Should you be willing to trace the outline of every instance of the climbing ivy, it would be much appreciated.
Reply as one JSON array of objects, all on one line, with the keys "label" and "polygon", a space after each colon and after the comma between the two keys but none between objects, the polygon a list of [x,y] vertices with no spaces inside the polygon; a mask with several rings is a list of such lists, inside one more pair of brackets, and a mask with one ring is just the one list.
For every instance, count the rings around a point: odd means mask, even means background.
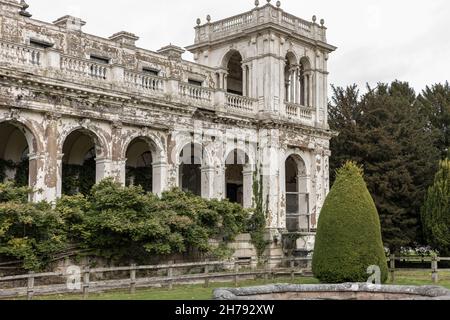
[{"label": "climbing ivy", "polygon": [[266,239],[266,228],[267,212],[267,208],[264,208],[263,189],[263,181],[262,177],[259,173],[258,169],[254,172],[253,187],[253,191],[255,208],[252,216],[250,219],[250,231],[252,243],[255,247],[259,261],[263,256],[265,251],[269,243]]},{"label": "climbing ivy", "polygon": [[14,168],[14,164],[13,162],[8,160],[0,159],[0,182],[3,182],[6,178],[6,170]]},{"label": "climbing ivy", "polygon": [[80,193],[84,195],[87,195],[95,184],[96,176],[96,163],[94,158],[87,160],[81,165],[63,164],[62,190],[64,195],[74,195]]},{"label": "climbing ivy", "polygon": [[137,186],[141,186],[146,192],[152,192],[153,188],[153,171],[152,167],[141,167],[137,168],[131,167],[127,167],[126,170],[127,171],[126,175],[127,179],[126,180],[126,185],[129,186],[133,185]]}]

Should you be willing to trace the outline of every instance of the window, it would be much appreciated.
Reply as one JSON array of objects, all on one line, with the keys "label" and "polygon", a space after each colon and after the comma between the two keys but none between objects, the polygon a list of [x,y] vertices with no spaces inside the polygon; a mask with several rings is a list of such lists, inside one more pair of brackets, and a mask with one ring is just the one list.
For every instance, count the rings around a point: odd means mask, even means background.
[{"label": "window", "polygon": [[99,57],[101,56],[90,55],[90,60],[92,60],[98,63],[105,64],[109,64],[110,60],[109,58]]},{"label": "window", "polygon": [[204,82],[196,80],[190,79],[188,79],[188,82],[190,85],[197,86],[201,87],[203,83]]},{"label": "window", "polygon": [[34,39],[30,39],[30,45],[33,47],[44,49],[50,48],[54,46],[52,43],[41,40]]},{"label": "window", "polygon": [[149,68],[145,68],[145,67],[141,70],[145,73],[156,76],[159,76],[160,71],[155,69]]}]

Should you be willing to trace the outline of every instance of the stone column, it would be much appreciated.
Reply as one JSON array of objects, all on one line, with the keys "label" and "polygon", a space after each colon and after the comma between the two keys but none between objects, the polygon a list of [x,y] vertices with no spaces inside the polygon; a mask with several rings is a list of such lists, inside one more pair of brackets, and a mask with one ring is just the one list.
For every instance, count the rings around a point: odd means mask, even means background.
[{"label": "stone column", "polygon": [[252,69],[252,65],[250,64],[248,64],[248,91],[247,93],[248,97],[253,98],[254,94],[252,93],[254,92],[253,87],[253,82]]},{"label": "stone column", "polygon": [[295,102],[296,104],[300,104],[300,92],[301,88],[300,81],[300,69],[298,66],[296,69],[295,84],[296,88],[296,92],[295,94],[296,98]]},{"label": "stone column", "polygon": [[127,159],[121,159],[116,161],[116,165],[118,173],[117,181],[123,185],[124,187],[126,184],[126,165]]},{"label": "stone column", "polygon": [[111,176],[111,169],[112,161],[111,159],[103,158],[97,158],[96,161],[96,183],[98,183],[107,178]]},{"label": "stone column", "polygon": [[45,183],[46,156],[45,153],[41,153],[29,154],[29,186],[33,189],[33,193],[30,199],[33,202],[38,202],[43,200],[47,200],[46,196],[47,190]]},{"label": "stone column", "polygon": [[248,95],[247,84],[247,68],[245,64],[242,65],[243,79],[242,83],[243,95],[244,97]]},{"label": "stone column", "polygon": [[243,174],[243,204],[244,208],[252,208],[253,206],[253,186],[254,166],[252,165],[248,165],[244,167]]},{"label": "stone column", "polygon": [[221,200],[225,199],[226,195],[226,167],[223,165],[216,168],[215,171],[213,194],[213,198]]},{"label": "stone column", "polygon": [[201,170],[201,192],[202,198],[209,199],[213,199],[214,197],[214,174],[215,172],[214,167],[208,167],[202,167]]},{"label": "stone column", "polygon": [[47,158],[45,162],[45,199],[50,202],[55,201],[58,197],[58,169],[60,165],[58,162],[63,160],[58,158],[58,124],[59,116],[51,114],[47,115],[47,126],[45,134],[46,143],[45,147],[45,151],[47,155]]},{"label": "stone column", "polygon": [[152,164],[152,173],[153,179],[152,184],[153,188],[152,192],[157,195],[161,196],[163,192],[167,190],[167,185],[168,179],[167,172],[168,166],[166,162],[156,162]]}]

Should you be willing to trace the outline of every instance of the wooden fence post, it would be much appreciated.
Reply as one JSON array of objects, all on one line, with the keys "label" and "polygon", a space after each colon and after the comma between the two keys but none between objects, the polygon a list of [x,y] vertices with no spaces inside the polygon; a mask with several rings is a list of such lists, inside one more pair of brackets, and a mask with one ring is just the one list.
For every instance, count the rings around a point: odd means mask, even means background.
[{"label": "wooden fence post", "polygon": [[395,254],[391,254],[390,257],[390,273],[391,281],[394,285],[395,281]]},{"label": "wooden fence post", "polygon": [[290,270],[291,276],[291,281],[293,282],[295,279],[295,261],[293,258],[290,263],[291,272]]},{"label": "wooden fence post", "polygon": [[136,290],[136,264],[132,264],[131,266],[130,273],[130,294],[135,294]]},{"label": "wooden fence post", "polygon": [[432,280],[434,284],[437,284],[439,282],[438,269],[438,259],[435,255],[434,257],[433,255],[431,264],[432,274]]},{"label": "wooden fence post", "polygon": [[83,282],[83,299],[87,299],[89,295],[90,279],[90,268],[88,267],[86,267],[84,271]]},{"label": "wooden fence post", "polygon": [[27,286],[27,300],[31,300],[33,299],[34,291],[34,281],[35,279],[33,275],[35,273],[31,271],[29,274]]},{"label": "wooden fence post", "polygon": [[235,287],[238,287],[238,281],[239,265],[238,263],[235,259],[234,270],[235,273],[234,280]]},{"label": "wooden fence post", "polygon": [[173,269],[172,264],[173,266],[173,262],[172,260],[169,264],[169,267],[167,273],[167,277],[170,278],[169,283],[168,289],[171,290],[173,289],[173,280],[171,279],[173,276]]},{"label": "wooden fence post", "polygon": [[265,260],[264,263],[264,281],[267,285],[268,282],[269,274],[269,267],[268,260]]},{"label": "wooden fence post", "polygon": [[204,270],[205,278],[204,287],[207,288],[209,287],[209,275],[208,277],[209,271],[209,264],[208,266],[209,261],[210,260],[206,259],[206,263],[207,263],[205,266]]}]

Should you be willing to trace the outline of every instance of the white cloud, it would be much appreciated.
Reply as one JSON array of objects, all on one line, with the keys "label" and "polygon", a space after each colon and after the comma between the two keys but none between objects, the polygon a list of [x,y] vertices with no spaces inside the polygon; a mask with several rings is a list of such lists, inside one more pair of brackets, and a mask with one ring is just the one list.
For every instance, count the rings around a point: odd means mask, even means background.
[{"label": "white cloud", "polygon": [[[330,83],[342,86],[356,83],[363,87],[367,81],[372,85],[380,81],[391,81],[397,79],[408,81],[419,91],[426,85],[450,80],[450,1],[446,0],[423,1],[419,0],[341,0],[321,0],[311,1],[283,0],[282,9],[309,21],[314,14],[326,21],[329,42],[339,47],[338,51],[333,54],[329,62],[330,74]],[[53,21],[67,13],[78,16],[87,22],[85,31],[97,35],[107,37],[118,31],[125,30],[135,33],[140,36],[139,46],[154,50],[170,43],[185,46],[193,44],[195,20],[199,17],[204,21],[207,14],[212,15],[213,21],[253,9],[254,0],[198,0],[194,1],[176,0],[154,1],[130,0],[62,0],[28,0],[30,7],[29,11],[34,14],[34,18],[47,21]]]}]

